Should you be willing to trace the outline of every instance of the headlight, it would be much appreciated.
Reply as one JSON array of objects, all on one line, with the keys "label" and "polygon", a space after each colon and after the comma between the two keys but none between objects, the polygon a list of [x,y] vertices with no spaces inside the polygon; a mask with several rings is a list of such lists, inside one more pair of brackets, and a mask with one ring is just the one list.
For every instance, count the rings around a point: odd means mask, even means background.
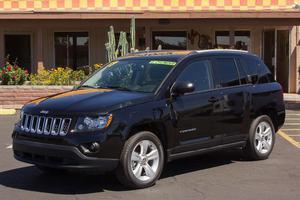
[{"label": "headlight", "polygon": [[112,121],[112,116],[111,114],[109,115],[95,117],[91,117],[85,116],[87,117],[79,117],[76,124],[75,131],[81,132],[84,131],[91,131],[100,130],[109,127]]}]

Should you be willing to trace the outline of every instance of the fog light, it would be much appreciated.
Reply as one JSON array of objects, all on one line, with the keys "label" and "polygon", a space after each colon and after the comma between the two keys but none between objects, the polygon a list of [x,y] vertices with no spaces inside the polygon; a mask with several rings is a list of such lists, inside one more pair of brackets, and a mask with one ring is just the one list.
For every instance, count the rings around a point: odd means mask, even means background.
[{"label": "fog light", "polygon": [[80,145],[81,148],[83,152],[87,154],[90,153],[94,153],[98,152],[100,148],[100,144],[96,142],[92,142],[94,143],[87,143]]},{"label": "fog light", "polygon": [[89,148],[90,152],[94,152],[92,153],[98,152],[100,147],[99,143],[95,142],[91,144]]}]

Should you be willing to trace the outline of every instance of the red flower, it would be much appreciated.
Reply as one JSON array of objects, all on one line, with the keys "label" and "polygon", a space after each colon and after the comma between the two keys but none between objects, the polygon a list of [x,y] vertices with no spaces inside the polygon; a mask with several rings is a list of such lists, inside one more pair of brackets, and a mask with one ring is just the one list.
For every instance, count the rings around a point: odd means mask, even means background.
[{"label": "red flower", "polygon": [[10,66],[6,69],[9,71],[11,71],[11,67]]},{"label": "red flower", "polygon": [[19,67],[16,65],[14,65],[14,69],[17,69]]},{"label": "red flower", "polygon": [[16,78],[16,76],[12,76],[12,79],[15,80]]},{"label": "red flower", "polygon": [[2,71],[3,74],[6,74],[6,70],[4,68]]}]

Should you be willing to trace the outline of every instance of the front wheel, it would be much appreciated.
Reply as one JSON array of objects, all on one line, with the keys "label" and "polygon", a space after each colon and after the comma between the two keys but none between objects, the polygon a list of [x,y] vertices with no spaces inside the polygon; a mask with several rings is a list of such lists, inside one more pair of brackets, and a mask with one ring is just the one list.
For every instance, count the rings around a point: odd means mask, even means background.
[{"label": "front wheel", "polygon": [[162,173],[164,161],[164,154],[163,147],[159,139],[156,135],[152,133],[147,131],[143,131],[138,133],[133,136],[125,143],[123,151],[121,156],[120,165],[117,171],[117,177],[121,183],[129,187],[134,188],[143,188],[151,186],[155,184],[155,183]]},{"label": "front wheel", "polygon": [[249,138],[246,145],[245,150],[246,155],[251,159],[256,160],[263,160],[268,158],[271,153],[272,152],[275,141],[275,131],[274,126],[269,116],[264,115],[257,118],[252,122],[249,133]]}]

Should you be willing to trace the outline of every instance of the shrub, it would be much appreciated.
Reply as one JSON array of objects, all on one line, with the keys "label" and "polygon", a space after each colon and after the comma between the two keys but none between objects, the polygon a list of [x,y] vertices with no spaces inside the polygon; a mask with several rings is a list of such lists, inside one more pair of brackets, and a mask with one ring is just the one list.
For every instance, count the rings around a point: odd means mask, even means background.
[{"label": "shrub", "polygon": [[3,69],[1,70],[0,75],[1,84],[6,85],[23,85],[28,78],[28,71],[23,69],[15,64],[13,65],[8,62],[7,61]]},{"label": "shrub", "polygon": [[72,85],[76,84],[77,81],[81,81],[85,78],[85,74],[84,71],[80,70],[75,71],[69,68],[65,68],[59,67],[58,68],[54,68],[49,70],[42,70],[41,72],[37,74],[33,74],[30,76],[31,84],[34,85]]},{"label": "shrub", "polygon": [[98,63],[93,65],[89,66],[91,65],[79,67],[79,69],[84,71],[86,75],[90,75],[96,71],[97,70],[103,67],[104,65],[100,63]]}]

